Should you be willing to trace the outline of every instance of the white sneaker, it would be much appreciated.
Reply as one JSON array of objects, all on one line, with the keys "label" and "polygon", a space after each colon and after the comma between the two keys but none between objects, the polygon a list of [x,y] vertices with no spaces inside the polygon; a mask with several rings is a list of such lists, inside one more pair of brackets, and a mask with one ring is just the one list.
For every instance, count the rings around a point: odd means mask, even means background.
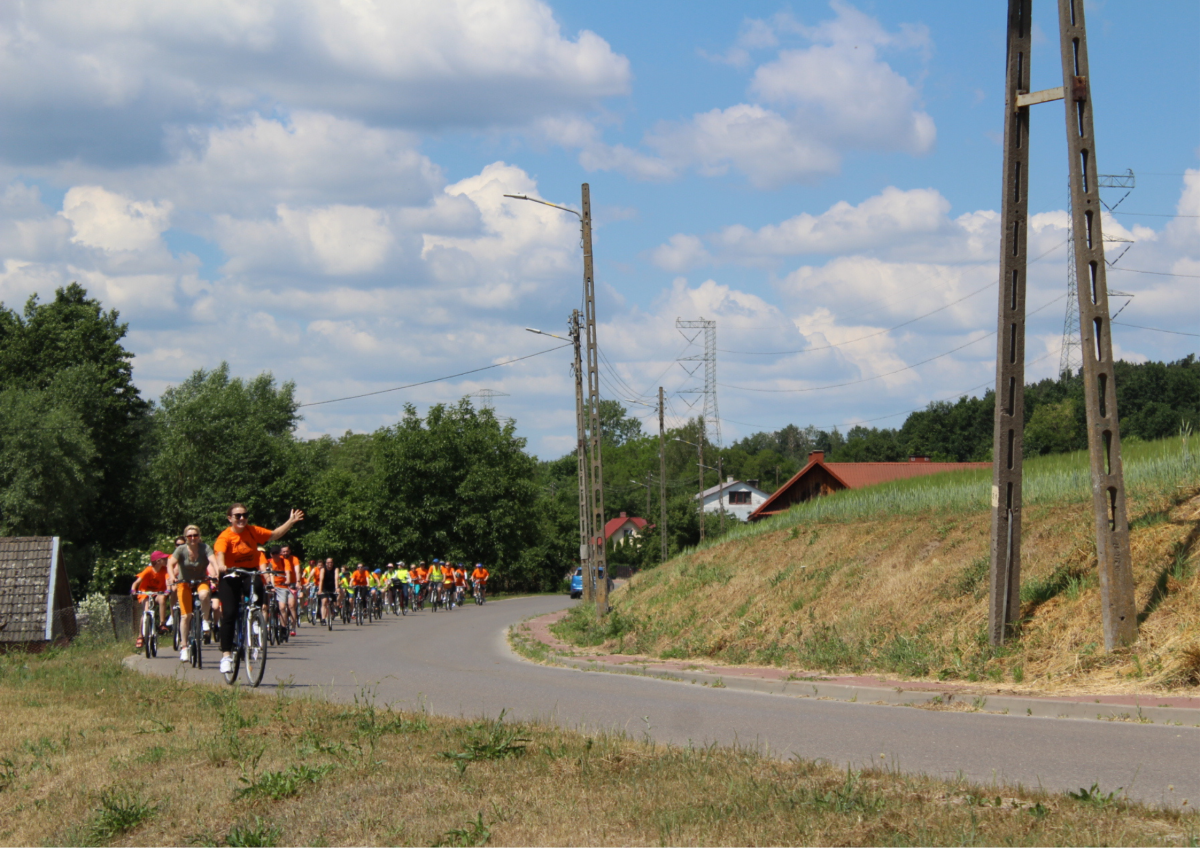
[{"label": "white sneaker", "polygon": [[260,626],[256,620],[252,625],[252,630],[254,635],[256,636],[260,635],[261,631]]},{"label": "white sneaker", "polygon": [[186,646],[180,652],[180,661],[185,663],[190,661],[189,650]]},{"label": "white sneaker", "polygon": [[173,626],[173,615],[169,615],[166,621],[165,620],[164,626],[169,628]]},{"label": "white sneaker", "polygon": [[220,662],[220,672],[223,674],[227,674],[233,672],[233,659],[230,655],[229,657],[223,656]]},{"label": "white sneaker", "polygon": [[210,630],[210,625],[208,620],[202,620],[202,629],[204,633],[208,633]]}]

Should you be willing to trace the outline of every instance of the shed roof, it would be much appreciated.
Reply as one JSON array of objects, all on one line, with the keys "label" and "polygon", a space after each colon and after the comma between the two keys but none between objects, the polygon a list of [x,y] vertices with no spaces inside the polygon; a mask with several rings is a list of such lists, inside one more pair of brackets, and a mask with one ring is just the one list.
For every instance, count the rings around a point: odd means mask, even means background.
[{"label": "shed roof", "polygon": [[815,451],[810,454],[809,462],[750,514],[750,521],[784,511],[793,504],[786,493],[819,467],[848,489],[857,489],[903,479],[953,471],[988,469],[992,465],[988,462],[933,462],[924,457],[915,457],[906,462],[825,462],[821,451]]},{"label": "shed roof", "polygon": [[6,537],[0,539],[0,643],[31,643],[51,641],[61,635],[74,636],[75,625],[71,597],[64,570],[59,560],[59,539],[55,537]]}]

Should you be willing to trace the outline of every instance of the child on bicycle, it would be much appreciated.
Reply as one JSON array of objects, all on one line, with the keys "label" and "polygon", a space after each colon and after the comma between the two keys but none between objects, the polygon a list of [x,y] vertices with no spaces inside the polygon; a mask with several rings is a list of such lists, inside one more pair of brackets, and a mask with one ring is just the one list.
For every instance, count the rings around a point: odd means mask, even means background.
[{"label": "child on bicycle", "polygon": [[[159,633],[163,635],[167,630],[165,623],[167,619],[167,589],[169,574],[167,568],[168,554],[155,550],[150,557],[150,564],[138,574],[131,586],[131,594],[137,595],[137,599],[144,609],[149,607],[149,601],[156,594],[159,610]],[[139,633],[135,646],[140,649],[144,644],[144,637]]]}]

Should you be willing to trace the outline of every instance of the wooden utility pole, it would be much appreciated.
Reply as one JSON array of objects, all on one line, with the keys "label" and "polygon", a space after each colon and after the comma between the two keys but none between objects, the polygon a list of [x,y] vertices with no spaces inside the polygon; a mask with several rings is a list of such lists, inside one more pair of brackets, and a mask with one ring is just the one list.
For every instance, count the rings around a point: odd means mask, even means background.
[{"label": "wooden utility pole", "polygon": [[585,601],[594,601],[595,576],[590,554],[592,533],[590,526],[591,517],[588,500],[589,493],[585,404],[584,406],[581,342],[580,311],[573,310],[571,320],[571,334],[574,350],[574,365],[577,429],[577,465],[579,497],[579,525],[580,539],[579,556],[583,571],[583,596]]},{"label": "wooden utility pole", "polygon": [[1002,210],[1003,228],[997,347],[996,409],[994,422],[989,635],[993,645],[1003,644],[1009,625],[1019,617],[1021,535],[1026,258],[1028,210],[1029,110],[1035,104],[1065,99],[1075,264],[1085,283],[1078,288],[1085,397],[1104,640],[1107,651],[1134,641],[1137,629],[1114,380],[1089,76],[1083,0],[1058,0],[1063,87],[1030,93],[1031,0],[1009,0]]},{"label": "wooden utility pole", "polygon": [[1077,270],[1086,283],[1078,287],[1079,311],[1087,424],[1103,628],[1106,651],[1129,644],[1137,638],[1137,625],[1115,388],[1098,178],[1083,0],[1059,0],[1060,41],[1071,183],[1074,253]]},{"label": "wooden utility pole", "polygon": [[582,185],[582,213],[581,217],[584,267],[584,288],[590,415],[591,468],[589,499],[592,516],[591,562],[596,579],[596,600],[597,618],[602,618],[608,610],[608,584],[610,577],[607,570],[604,531],[605,526],[603,492],[602,443],[595,300],[592,245],[592,225],[589,183]]},{"label": "wooden utility pole", "polygon": [[660,444],[660,532],[662,553],[660,562],[666,562],[668,557],[667,520],[666,489],[665,439],[664,418],[664,398],[663,387],[659,386],[659,400],[658,410],[659,416]]}]

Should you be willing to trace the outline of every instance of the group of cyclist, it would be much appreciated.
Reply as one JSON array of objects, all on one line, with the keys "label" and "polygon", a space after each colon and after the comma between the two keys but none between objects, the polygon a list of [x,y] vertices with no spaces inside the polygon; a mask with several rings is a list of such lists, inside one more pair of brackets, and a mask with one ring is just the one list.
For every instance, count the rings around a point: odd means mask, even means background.
[{"label": "group of cyclist", "polygon": [[[181,631],[188,634],[198,598],[205,644],[209,642],[214,629],[218,630],[222,655],[220,671],[227,674],[233,666],[234,632],[242,598],[252,594],[259,603],[272,602],[278,605],[280,624],[294,637],[299,621],[298,598],[319,606],[322,626],[345,604],[355,602],[419,610],[426,602],[449,609],[463,604],[468,584],[477,603],[484,602],[489,571],[479,563],[468,573],[465,565],[436,559],[410,566],[401,562],[370,570],[360,561],[353,570],[337,567],[332,557],[303,565],[287,545],[273,545],[305,517],[301,510],[291,510],[288,520],[273,530],[250,524],[247,507],[237,502],[226,511],[229,525],[210,546],[202,541],[199,527],[189,524],[171,554],[155,550],[148,565],[136,577],[130,589],[147,608],[157,602],[161,633],[173,623],[168,612],[168,598],[177,597]],[[186,643],[180,651],[180,661],[190,660]],[[137,646],[141,649],[144,636],[138,635]]]}]

